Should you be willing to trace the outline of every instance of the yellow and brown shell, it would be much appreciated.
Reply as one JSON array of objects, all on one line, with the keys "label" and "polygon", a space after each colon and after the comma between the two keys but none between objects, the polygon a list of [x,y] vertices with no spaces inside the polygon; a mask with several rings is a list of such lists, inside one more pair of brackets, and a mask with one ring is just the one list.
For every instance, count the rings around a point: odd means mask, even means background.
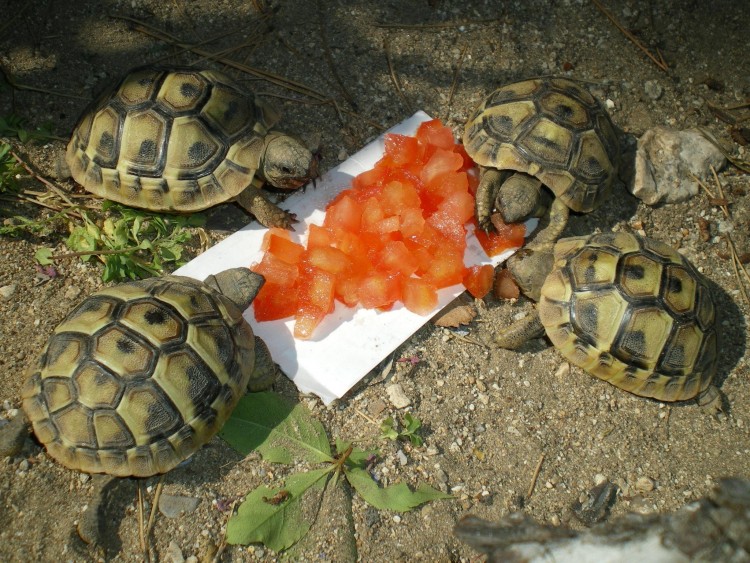
[{"label": "yellow and brown shell", "polygon": [[571,209],[578,212],[588,212],[597,207],[610,192],[617,175],[619,156],[619,143],[615,129],[607,112],[587,90],[578,83],[564,78],[540,78],[513,83],[497,89],[478,106],[467,122],[464,134],[464,144],[468,153],[478,165],[503,170],[513,170],[535,176]]},{"label": "yellow and brown shell", "polygon": [[714,301],[706,279],[681,255],[667,244],[625,233],[612,233],[562,239],[554,246],[555,265],[542,287],[539,314],[548,336],[564,357],[593,375],[635,394],[665,401],[678,401],[695,397],[709,386],[715,373],[717,360],[717,339]]},{"label": "yellow and brown shell", "polygon": [[219,292],[196,280],[177,275],[116,285],[90,295],[55,330],[37,365],[32,368],[22,392],[23,406],[37,436],[53,458],[70,468],[92,473],[107,473],[118,476],[147,476],[168,471],[203,445],[221,428],[252,380],[256,358],[254,336],[239,307]]},{"label": "yellow and brown shell", "polygon": [[133,70],[87,109],[74,131],[67,148],[66,160],[74,179],[92,193],[130,206],[169,212],[195,212],[234,198],[254,181],[262,153],[263,138],[278,120],[278,115],[223,73],[213,70],[175,69],[146,67]]}]

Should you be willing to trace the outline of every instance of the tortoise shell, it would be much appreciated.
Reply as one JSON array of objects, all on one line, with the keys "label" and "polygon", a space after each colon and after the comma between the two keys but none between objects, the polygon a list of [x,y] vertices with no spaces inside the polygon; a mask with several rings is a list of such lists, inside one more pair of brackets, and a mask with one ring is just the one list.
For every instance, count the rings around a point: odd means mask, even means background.
[{"label": "tortoise shell", "polygon": [[131,206],[158,211],[195,212],[234,198],[254,181],[262,157],[263,139],[280,117],[269,107],[241,88],[228,75],[212,70],[174,69],[144,67],[132,71],[91,105],[76,126],[67,148],[66,159],[74,179],[93,194]]},{"label": "tortoise shell", "polygon": [[678,401],[692,398],[706,390],[715,374],[717,359],[717,337],[714,300],[706,279],[681,255],[667,244],[625,233],[612,233],[561,239],[554,248],[555,263],[542,288],[538,311],[548,337],[566,359],[597,377],[635,394],[665,401]]},{"label": "tortoise shell", "polygon": [[263,388],[273,383],[255,369],[258,358],[252,328],[242,319],[243,308],[212,287],[188,277],[168,276],[117,285],[91,294],[58,325],[22,390],[23,407],[40,442],[44,444],[52,457],[67,467],[91,473],[106,473],[118,476],[148,476],[170,470],[209,440],[222,426],[246,390]]},{"label": "tortoise shell", "polygon": [[562,78],[541,78],[518,82],[501,87],[488,96],[475,110],[466,124],[463,142],[468,153],[478,165],[503,170],[513,170],[535,176],[571,209],[578,212],[589,212],[596,208],[610,193],[617,175],[619,144],[615,129],[607,112],[587,90],[576,82]]}]

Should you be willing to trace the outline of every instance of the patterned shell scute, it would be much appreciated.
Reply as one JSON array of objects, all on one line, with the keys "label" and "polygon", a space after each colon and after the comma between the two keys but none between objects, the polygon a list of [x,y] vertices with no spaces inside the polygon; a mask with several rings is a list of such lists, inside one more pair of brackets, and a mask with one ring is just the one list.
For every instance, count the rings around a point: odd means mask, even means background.
[{"label": "patterned shell scute", "polygon": [[593,210],[610,192],[616,177],[619,158],[619,144],[615,129],[607,113],[588,91],[577,83],[563,78],[528,80],[507,85],[495,91],[479,106],[468,120],[464,135],[464,143],[469,154],[479,165],[504,170],[514,170],[536,176],[574,211],[585,212]]},{"label": "patterned shell scute", "polygon": [[[23,391],[24,407],[37,435],[54,458],[71,468],[93,473],[104,472],[120,476],[146,476],[168,471],[210,439],[223,425],[252,378],[255,358],[254,337],[249,326],[242,319],[242,312],[227,298],[200,282],[185,277],[169,276],[108,287],[88,297],[58,326],[43,353],[39,364],[30,374]],[[139,92],[128,92],[135,99]]]},{"label": "patterned shell scute", "polygon": [[210,70],[174,69],[149,67],[134,70],[90,106],[76,127],[67,148],[66,159],[74,179],[96,195],[128,205],[159,211],[197,212],[232,198],[251,184],[258,169],[262,139],[279,117],[222,73]]},{"label": "patterned shell scute", "polygon": [[708,281],[684,258],[666,244],[624,233],[614,233],[561,239],[555,247],[555,266],[545,282],[539,306],[540,317],[552,342],[569,361],[598,377],[635,394],[667,401],[685,400],[696,396],[709,386],[716,370],[717,352],[715,309]]}]

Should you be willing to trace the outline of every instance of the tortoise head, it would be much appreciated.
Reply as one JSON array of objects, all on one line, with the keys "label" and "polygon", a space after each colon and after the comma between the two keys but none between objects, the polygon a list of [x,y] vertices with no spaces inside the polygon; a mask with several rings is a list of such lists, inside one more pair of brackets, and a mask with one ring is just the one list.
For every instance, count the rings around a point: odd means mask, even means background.
[{"label": "tortoise head", "polygon": [[535,301],[539,301],[542,286],[546,278],[553,268],[554,262],[554,256],[551,250],[543,249],[533,249],[525,248],[520,250],[510,257],[507,262],[507,267],[520,289],[526,296]]},{"label": "tortoise head", "polygon": [[265,282],[265,278],[261,275],[243,267],[238,267],[226,270],[214,275],[208,276],[204,281],[205,284],[217,291],[229,299],[234,303],[243,311],[248,308],[255,297]]},{"label": "tortoise head", "polygon": [[261,173],[265,180],[272,186],[283,189],[293,190],[299,188],[318,175],[317,160],[313,153],[298,140],[291,136],[276,132],[267,134],[265,141],[265,149],[260,167]]}]

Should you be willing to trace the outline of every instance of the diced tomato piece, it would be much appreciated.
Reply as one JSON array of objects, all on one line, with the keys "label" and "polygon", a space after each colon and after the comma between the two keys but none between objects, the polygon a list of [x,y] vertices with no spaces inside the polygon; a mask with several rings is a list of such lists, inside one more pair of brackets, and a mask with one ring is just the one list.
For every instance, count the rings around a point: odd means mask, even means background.
[{"label": "diced tomato piece", "polygon": [[295,315],[297,308],[297,295],[296,290],[293,286],[281,285],[270,283],[265,283],[253,301],[254,316],[257,321],[268,321],[281,319]]},{"label": "diced tomato piece", "polygon": [[459,170],[463,164],[463,160],[461,156],[449,150],[438,149],[424,166],[419,177],[423,183],[428,184],[436,177],[447,172],[454,172]]},{"label": "diced tomato piece", "polygon": [[508,224],[502,225],[498,223],[495,227],[500,227],[499,230],[495,230],[488,233],[477,227],[475,231],[476,238],[489,257],[498,255],[508,249],[515,248],[519,248],[523,245],[525,234],[525,225],[521,223]]},{"label": "diced tomato piece", "polygon": [[377,166],[372,169],[358,174],[352,181],[352,190],[357,191],[370,186],[381,186],[386,179],[388,174],[388,169],[384,167],[377,167]]},{"label": "diced tomato piece", "polygon": [[334,233],[334,243],[336,247],[350,257],[354,273],[363,273],[367,271],[370,266],[368,258],[368,247],[365,245],[360,236],[338,228]]},{"label": "diced tomato piece", "polygon": [[323,270],[336,276],[340,276],[352,267],[352,260],[340,249],[329,246],[327,247],[317,247],[309,248],[304,254],[302,259],[306,268],[308,265]]},{"label": "diced tomato piece", "polygon": [[373,232],[382,234],[394,233],[400,230],[400,218],[397,216],[391,216],[383,219],[374,225]]},{"label": "diced tomato piece", "polygon": [[411,277],[403,280],[402,285],[402,299],[404,304],[407,309],[417,314],[424,315],[428,314],[435,310],[438,304],[437,288],[431,283],[422,279]]},{"label": "diced tomato piece", "polygon": [[403,211],[400,216],[400,225],[399,229],[403,237],[407,238],[421,233],[425,224],[425,220],[423,216],[422,211],[418,206],[414,208],[408,208]]},{"label": "diced tomato piece", "polygon": [[470,169],[475,167],[476,165],[472,158],[468,154],[463,144],[456,144],[453,149],[456,153],[461,155],[463,159],[463,164],[461,168],[462,171],[466,171]]},{"label": "diced tomato piece", "polygon": [[288,264],[297,264],[304,250],[303,246],[288,239],[273,234],[269,239],[267,251]]},{"label": "diced tomato piece", "polygon": [[301,273],[298,285],[299,290],[298,299],[298,306],[295,317],[294,337],[301,339],[307,339],[311,337],[314,330],[326,315],[334,309],[334,290],[335,276],[321,269],[310,266]]},{"label": "diced tomato piece", "polygon": [[295,282],[298,276],[298,266],[290,264],[269,253],[265,253],[260,263],[251,266],[251,270],[264,276],[266,283],[288,286],[292,286]]},{"label": "diced tomato piece", "polygon": [[392,304],[400,298],[400,277],[397,275],[391,275],[380,273],[374,273],[362,279],[358,289],[358,295],[360,304],[366,308],[379,308],[386,307]]},{"label": "diced tomato piece", "polygon": [[437,118],[420,124],[415,137],[427,144],[433,145],[442,149],[452,149],[455,143],[451,129],[445,126]]},{"label": "diced tomato piece", "polygon": [[326,247],[333,245],[333,235],[327,228],[312,224],[309,227],[307,243],[307,248]]},{"label": "diced tomato piece", "polygon": [[319,308],[327,313],[332,310],[334,294],[335,276],[329,272],[313,266],[307,266],[301,274],[298,282],[299,294],[299,304],[300,308],[311,306]]},{"label": "diced tomato piece", "polygon": [[422,276],[423,279],[434,284],[438,289],[458,284],[462,282],[464,269],[462,251],[449,248],[441,248],[433,257],[429,266]]},{"label": "diced tomato piece", "polygon": [[391,241],[384,246],[378,256],[377,265],[379,269],[389,272],[398,273],[408,277],[415,273],[419,265],[416,258],[410,252],[404,242],[400,241]]},{"label": "diced tomato piece", "polygon": [[264,234],[261,246],[261,250],[266,251],[269,246],[271,238],[275,236],[283,238],[291,241],[291,232],[287,229],[272,227],[267,230]]},{"label": "diced tomato piece", "polygon": [[467,173],[454,171],[442,173],[432,177],[429,183],[425,184],[425,188],[443,198],[447,197],[457,192],[469,192],[468,187],[468,182]]},{"label": "diced tomato piece", "polygon": [[438,207],[438,211],[447,213],[463,225],[474,216],[474,211],[475,199],[466,191],[457,191],[448,195]]},{"label": "diced tomato piece", "polygon": [[419,208],[421,203],[418,191],[411,182],[392,181],[383,186],[380,198],[383,211],[387,215],[396,215],[409,208]]},{"label": "diced tomato piece", "polygon": [[351,232],[359,230],[361,221],[362,207],[354,198],[347,194],[342,197],[337,199],[334,204],[327,206],[326,215],[324,221],[324,226],[331,228],[341,228]]},{"label": "diced tomato piece", "polygon": [[385,154],[390,157],[392,165],[396,167],[412,162],[418,161],[423,153],[423,150],[416,137],[408,136],[397,134],[386,134],[384,139],[385,149]]},{"label": "diced tomato piece", "polygon": [[306,340],[311,338],[316,328],[325,317],[327,312],[315,307],[307,307],[299,308],[295,315],[295,322],[293,332],[294,337],[301,340]]},{"label": "diced tomato piece", "polygon": [[335,287],[335,298],[337,299],[349,307],[354,307],[359,303],[358,290],[361,283],[362,276],[348,276],[337,280]]},{"label": "diced tomato piece", "polygon": [[370,197],[365,202],[362,208],[361,225],[362,230],[367,231],[376,231],[376,227],[385,218],[385,213],[379,200],[375,197]]},{"label": "diced tomato piece", "polygon": [[467,269],[463,279],[463,284],[474,297],[480,299],[487,295],[492,288],[494,276],[494,268],[490,265],[475,265]]},{"label": "diced tomato piece", "polygon": [[447,210],[439,210],[427,219],[427,223],[440,233],[447,242],[455,249],[463,249],[465,242],[466,230],[464,226],[464,222],[458,219]]}]

